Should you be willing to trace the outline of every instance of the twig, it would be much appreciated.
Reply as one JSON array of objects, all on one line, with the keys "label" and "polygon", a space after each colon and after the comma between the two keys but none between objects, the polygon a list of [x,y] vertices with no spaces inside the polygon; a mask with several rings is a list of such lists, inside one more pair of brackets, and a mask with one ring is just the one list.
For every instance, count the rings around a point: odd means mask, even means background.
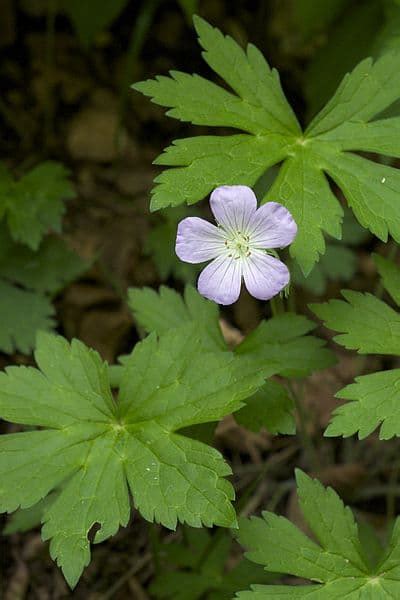
[{"label": "twig", "polygon": [[149,600],[149,597],[145,591],[140,583],[134,575],[133,575],[129,578],[128,583],[128,585],[133,595],[132,597],[136,600]]},{"label": "twig", "polygon": [[115,595],[117,591],[139,571],[152,559],[150,552],[146,554],[133,564],[131,568],[126,571],[123,576],[122,576],[115,582],[113,586],[108,589],[104,594],[100,596],[100,600],[111,600]]}]

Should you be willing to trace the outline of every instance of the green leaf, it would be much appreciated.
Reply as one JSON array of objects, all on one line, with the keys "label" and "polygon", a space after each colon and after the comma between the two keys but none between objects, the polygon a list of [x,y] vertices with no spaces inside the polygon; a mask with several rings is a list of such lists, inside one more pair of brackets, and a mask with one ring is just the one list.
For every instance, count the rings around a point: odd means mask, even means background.
[{"label": "green leaf", "polygon": [[100,3],[95,0],[66,0],[64,4],[64,9],[70,18],[77,32],[83,46],[88,47],[94,42],[95,38],[100,32],[108,27],[118,16],[127,4],[128,0],[114,0],[111,2],[102,2]]},{"label": "green leaf", "polygon": [[[370,55],[383,18],[381,3],[374,0],[365,0],[361,3],[357,4],[346,2],[345,10],[331,28],[321,36],[322,44],[318,43],[314,53],[306,68],[304,76],[304,90],[307,101],[308,114],[314,116],[324,105],[335,91],[344,75],[355,67],[360,60]],[[311,0],[304,0],[321,9],[331,2],[316,3]],[[334,17],[336,13],[332,11],[329,15]],[[353,43],[356,38],[358,43]]]},{"label": "green leaf", "polygon": [[307,334],[315,328],[315,324],[303,316],[287,313],[261,322],[259,326],[247,336],[245,340],[236,348],[236,352],[239,356],[243,356],[264,361],[271,367],[271,374],[278,374],[288,377],[303,377],[317,370],[323,369],[335,363],[334,353],[324,347],[325,341]]},{"label": "green leaf", "polygon": [[272,580],[274,576],[265,572],[261,567],[252,563],[245,559],[240,560],[232,569],[228,562],[232,544],[232,539],[229,533],[224,534],[221,530],[213,536],[204,530],[194,530],[185,528],[183,541],[160,545],[159,551],[164,563],[150,587],[150,591],[155,598],[175,600],[199,600],[203,598],[223,600],[230,600],[238,587],[247,587],[252,581],[267,582]]},{"label": "green leaf", "polygon": [[0,510],[9,512],[32,506],[57,489],[58,496],[43,513],[43,539],[50,539],[50,553],[61,567],[70,586],[74,587],[90,558],[89,530],[97,523],[100,527],[94,538],[95,543],[102,541],[127,524],[130,514],[129,489],[136,507],[145,518],[175,529],[178,520],[196,527],[217,525],[235,528],[235,513],[231,504],[234,493],[231,485],[225,478],[231,470],[216,450],[200,442],[186,438],[176,430],[186,426],[217,420],[241,406],[243,400],[262,385],[264,377],[261,367],[249,361],[246,368],[229,352],[205,353],[194,326],[189,326],[173,330],[158,342],[154,333],[136,346],[133,352],[124,362],[118,399],[114,401],[108,378],[108,365],[102,362],[98,354],[76,340],[69,344],[63,338],[44,333],[39,335],[35,357],[40,370],[29,367],[10,367],[0,374],[0,418],[23,425],[40,426],[40,430],[4,435],[0,439]]},{"label": "green leaf", "polygon": [[198,9],[198,0],[179,0],[179,3],[188,21],[191,23],[192,18],[195,12],[196,13]]},{"label": "green leaf", "polygon": [[294,434],[296,430],[294,416],[294,408],[292,400],[284,386],[270,379],[252,396],[245,400],[245,406],[235,413],[235,419],[241,425],[257,433],[264,427],[272,434]]},{"label": "green leaf", "polygon": [[323,3],[317,3],[312,0],[295,0],[293,3],[293,14],[297,28],[300,29],[303,38],[306,39],[317,32],[325,29],[330,23],[338,18],[342,12],[346,2],[345,0],[327,0]]},{"label": "green leaf", "polygon": [[10,354],[17,350],[28,355],[33,347],[35,342],[35,338],[37,330],[46,330],[51,329],[54,325],[53,314],[54,316],[54,310],[48,298],[41,294],[19,288],[6,281],[0,279],[0,312],[1,316],[0,337],[0,350],[5,353]]},{"label": "green leaf", "polygon": [[399,402],[400,368],[387,371],[356,377],[355,383],[348,385],[335,395],[339,398],[351,401],[335,410],[332,422],[326,430],[325,435],[330,436],[339,436],[348,437],[357,432],[360,439],[365,438],[381,424],[379,439],[389,439],[400,434],[400,413]]},{"label": "green leaf", "polygon": [[357,265],[357,256],[352,248],[366,241],[369,235],[367,231],[360,226],[349,209],[347,207],[344,212],[344,216],[342,232],[342,239],[340,244],[330,239],[326,241],[326,251],[306,278],[295,261],[290,266],[291,276],[292,282],[302,287],[308,291],[316,295],[321,295],[325,292],[328,281],[350,281],[353,277],[356,271]]},{"label": "green leaf", "polygon": [[170,206],[176,206],[185,202],[192,204],[204,198],[211,190],[220,185],[241,183],[250,186],[254,185],[267,169],[283,160],[286,154],[287,138],[279,134],[272,133],[256,137],[244,134],[221,137],[211,136],[202,136],[177,140],[156,159],[155,164],[176,167],[166,170],[155,178],[157,185],[152,191],[151,210],[156,210]]},{"label": "green leaf", "polygon": [[18,182],[11,181],[7,174],[8,184],[2,195],[0,202],[0,215],[5,215],[10,233],[14,240],[27,245],[33,250],[37,250],[44,235],[50,230],[61,232],[61,221],[64,211],[64,201],[74,197],[75,193],[68,177],[69,173],[62,165],[54,162],[46,162],[39,165],[26,174]]},{"label": "green leaf", "polygon": [[357,264],[357,257],[354,251],[342,245],[328,243],[326,247],[326,252],[307,277],[305,277],[295,262],[291,268],[291,277],[293,282],[310,292],[316,295],[321,295],[325,292],[328,281],[350,281],[355,273]]},{"label": "green leaf", "polygon": [[254,187],[270,166],[282,163],[277,180],[261,201],[278,201],[290,210],[299,227],[297,238],[289,250],[307,276],[321,254],[325,252],[324,232],[339,239],[341,235],[342,208],[332,191],[327,176],[337,183],[362,226],[385,242],[389,234],[400,242],[400,208],[397,199],[400,192],[400,175],[397,169],[377,163],[349,152],[372,149],[379,153],[398,156],[397,136],[393,130],[388,137],[381,133],[399,125],[379,120],[368,123],[400,98],[400,51],[383,55],[374,62],[370,59],[363,60],[351,73],[345,76],[336,93],[303,133],[283,94],[276,71],[272,70],[257,49],[250,44],[245,52],[230,38],[197,17],[194,22],[206,62],[231,87],[229,91],[199,76],[176,72],[134,85],[135,89],[151,97],[154,102],[168,108],[169,116],[198,125],[230,127],[246,133],[221,136],[207,135],[180,140],[171,145],[155,162],[170,167],[157,177],[151,204],[153,210],[201,200],[216,187],[223,184],[244,184]]},{"label": "green leaf", "polygon": [[[373,295],[344,290],[343,295],[347,301],[333,300],[325,304],[311,306],[312,310],[323,320],[327,326],[342,333],[333,339],[349,349],[355,349],[362,353],[400,355],[400,314]],[[337,393],[337,397],[351,401],[336,409],[325,435],[332,436],[342,435],[346,437],[358,432],[359,439],[366,437],[380,425],[380,439],[386,439],[400,435],[400,413],[398,409],[399,402],[400,369],[395,369],[357,377],[354,383],[347,386]],[[400,297],[398,267],[386,259],[375,256],[375,260],[382,275],[384,285],[395,299]]]},{"label": "green leaf", "polygon": [[355,349],[361,353],[390,354],[400,354],[400,315],[392,308],[371,294],[346,290],[341,293],[347,301],[333,299],[327,303],[318,305],[314,304],[310,306],[314,313],[326,323],[327,327],[343,333],[334,337],[335,341],[348,349]]},{"label": "green leaf", "polygon": [[378,54],[390,51],[397,51],[400,47],[400,3],[396,0],[389,0],[384,3],[385,23],[374,41],[374,53]]},{"label": "green leaf", "polygon": [[400,269],[394,262],[374,253],[373,258],[376,265],[384,287],[396,303],[400,307]]},{"label": "green leaf", "polygon": [[47,237],[36,252],[25,246],[14,242],[4,226],[0,230],[0,309],[2,313],[2,320],[0,328],[0,350],[7,353],[11,353],[15,350],[28,354],[33,348],[37,331],[51,329],[54,325],[54,309],[50,301],[49,295],[54,295],[86,269],[88,265],[70,250],[60,238]]},{"label": "green leaf", "polygon": [[365,559],[365,552],[361,545],[357,526],[350,508],[344,506],[337,494],[330,488],[324,488],[317,480],[313,480],[299,470],[296,473],[300,506],[306,521],[316,541],[311,540],[287,519],[268,512],[263,512],[263,518],[254,518],[241,521],[239,531],[239,541],[250,550],[247,555],[250,560],[263,565],[267,571],[275,571],[296,576],[315,582],[311,585],[292,586],[288,585],[268,586],[252,585],[252,591],[241,592],[236,596],[241,600],[301,598],[308,597],[318,600],[341,600],[345,598],[356,600],[396,598],[400,592],[400,522],[396,523],[388,549],[379,564],[372,570]]},{"label": "green leaf", "polygon": [[165,286],[161,286],[158,293],[150,288],[131,288],[128,293],[128,302],[138,323],[147,332],[155,332],[160,335],[185,323],[195,323],[198,327],[198,332],[202,339],[205,350],[226,350],[226,345],[219,326],[219,310],[216,304],[202,297],[193,287],[188,285],[185,289],[184,298],[177,292]]},{"label": "green leaf", "polygon": [[[304,148],[304,150],[300,150],[292,157],[286,160],[265,199],[268,201],[277,199],[285,205],[293,215],[298,226],[298,233],[291,247],[291,254],[298,262],[305,275],[309,273],[321,254],[325,252],[325,242],[323,231],[335,238],[340,239],[341,235],[341,224],[343,216],[343,210],[331,190],[327,179],[323,172],[318,166],[318,155]],[[321,198],[324,198],[324,210],[320,210]]]},{"label": "green leaf", "polygon": [[22,244],[15,244],[4,230],[0,234],[0,276],[8,281],[17,283],[31,290],[43,293],[55,294],[80,275],[88,268],[88,264],[83,261],[72,251],[68,248],[64,241],[59,238],[48,236],[42,243],[36,253]]},{"label": "green leaf", "polygon": [[43,514],[45,510],[55,498],[56,494],[53,493],[48,495],[48,496],[32,506],[28,508],[15,511],[8,520],[3,532],[6,535],[10,535],[19,532],[25,532],[40,526]]},{"label": "green leaf", "polygon": [[398,99],[400,90],[400,74],[397,67],[399,58],[397,54],[387,53],[374,62],[371,58],[367,58],[359,63],[352,72],[344,77],[333,97],[313,120],[306,131],[314,136],[320,135],[339,126],[344,122],[351,120],[368,122],[371,118],[380,113]]}]

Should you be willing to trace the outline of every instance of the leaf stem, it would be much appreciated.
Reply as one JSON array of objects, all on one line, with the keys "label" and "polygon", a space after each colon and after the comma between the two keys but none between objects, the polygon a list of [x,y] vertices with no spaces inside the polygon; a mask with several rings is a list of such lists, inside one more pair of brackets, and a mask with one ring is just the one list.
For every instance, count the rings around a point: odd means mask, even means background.
[{"label": "leaf stem", "polygon": [[54,86],[54,65],[55,43],[55,21],[57,10],[58,0],[48,0],[47,5],[46,35],[45,40],[45,50],[46,54],[45,59],[46,86],[45,95],[44,135],[45,143],[47,147],[49,147],[52,139],[54,127],[54,104],[53,100]]},{"label": "leaf stem", "polygon": [[152,22],[154,14],[161,0],[147,0],[143,5],[136,19],[132,32],[130,40],[122,79],[120,89],[118,120],[118,124],[116,134],[116,141],[117,150],[120,150],[121,140],[121,134],[122,124],[124,120],[126,111],[129,89],[129,85],[133,77],[137,60]]},{"label": "leaf stem", "polygon": [[298,394],[294,388],[292,382],[288,379],[287,385],[295,406],[299,422],[298,433],[308,461],[313,471],[318,471],[321,465],[320,464],[319,457],[308,430],[308,418],[303,406],[302,395]]},{"label": "leaf stem", "polygon": [[272,314],[274,317],[283,314],[285,311],[284,301],[280,295],[278,295],[270,299],[270,305]]},{"label": "leaf stem", "polygon": [[[296,391],[291,381],[288,379],[288,387],[297,412],[299,423],[298,433],[309,463],[311,467],[314,471],[318,470],[320,466],[318,455],[308,431],[308,422],[307,415],[304,409],[302,398]],[[284,314],[285,310],[285,304],[282,297],[279,294],[270,300],[271,309],[273,317]]]}]

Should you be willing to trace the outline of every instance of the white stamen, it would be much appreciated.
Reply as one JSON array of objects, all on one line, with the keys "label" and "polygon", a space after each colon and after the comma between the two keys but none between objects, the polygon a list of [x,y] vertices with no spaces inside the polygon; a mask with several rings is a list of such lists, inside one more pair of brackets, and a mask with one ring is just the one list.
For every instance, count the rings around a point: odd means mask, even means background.
[{"label": "white stamen", "polygon": [[241,259],[248,258],[251,254],[251,245],[250,236],[247,234],[245,234],[241,231],[226,231],[227,238],[224,243],[229,252],[228,256],[237,259]]}]

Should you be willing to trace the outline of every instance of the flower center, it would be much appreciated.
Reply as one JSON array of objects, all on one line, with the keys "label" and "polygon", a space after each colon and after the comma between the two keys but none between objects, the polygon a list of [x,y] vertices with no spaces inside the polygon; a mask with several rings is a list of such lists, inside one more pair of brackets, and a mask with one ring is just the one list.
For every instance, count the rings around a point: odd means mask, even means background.
[{"label": "flower center", "polygon": [[249,236],[239,231],[228,234],[230,235],[225,241],[225,245],[229,253],[229,257],[233,257],[235,259],[239,259],[249,257],[251,254],[251,249],[250,240]]}]

